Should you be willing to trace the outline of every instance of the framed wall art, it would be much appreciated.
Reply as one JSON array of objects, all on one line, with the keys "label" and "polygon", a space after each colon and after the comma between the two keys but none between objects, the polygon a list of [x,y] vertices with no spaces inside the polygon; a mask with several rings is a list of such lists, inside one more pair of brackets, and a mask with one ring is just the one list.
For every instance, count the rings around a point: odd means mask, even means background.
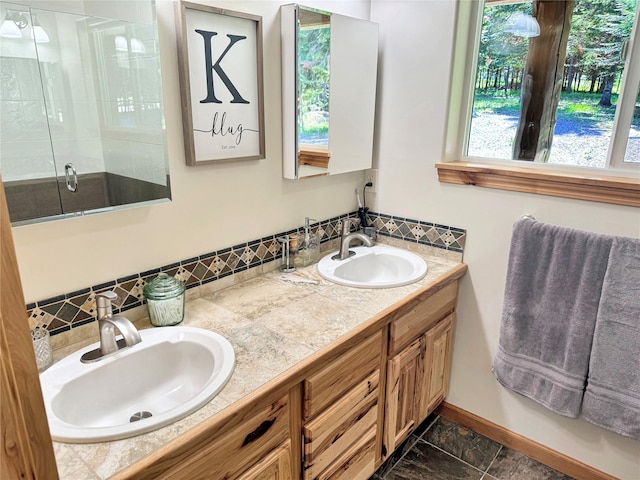
[{"label": "framed wall art", "polygon": [[176,17],[178,37],[178,57],[186,163],[192,166],[232,160],[252,160],[265,158],[262,46],[262,17],[241,12],[237,12],[181,1],[176,4]]}]

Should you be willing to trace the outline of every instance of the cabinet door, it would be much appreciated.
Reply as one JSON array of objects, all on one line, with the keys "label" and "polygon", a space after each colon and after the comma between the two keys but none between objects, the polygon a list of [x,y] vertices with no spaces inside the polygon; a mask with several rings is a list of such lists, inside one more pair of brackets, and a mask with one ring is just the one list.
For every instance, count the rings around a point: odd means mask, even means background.
[{"label": "cabinet door", "polygon": [[280,447],[269,454],[249,470],[240,476],[237,480],[292,480],[291,473],[291,442],[287,441]]},{"label": "cabinet door", "polygon": [[424,363],[425,349],[424,336],[422,336],[388,361],[387,380],[387,390],[383,453],[390,454],[413,430],[420,423],[421,405],[421,398],[423,397]]},{"label": "cabinet door", "polygon": [[452,343],[454,319],[454,313],[444,319],[435,327],[425,335],[426,342],[425,377],[425,384],[426,396],[422,398],[424,400],[422,408],[421,417],[424,418],[432,411],[444,400],[448,389],[451,358]]}]

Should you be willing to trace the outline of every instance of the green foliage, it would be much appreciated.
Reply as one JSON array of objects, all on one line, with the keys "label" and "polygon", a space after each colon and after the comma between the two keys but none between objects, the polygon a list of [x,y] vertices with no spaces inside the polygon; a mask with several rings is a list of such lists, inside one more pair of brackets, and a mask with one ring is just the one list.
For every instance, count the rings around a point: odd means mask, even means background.
[{"label": "green foliage", "polygon": [[476,89],[474,100],[474,111],[478,112],[491,113],[518,115],[520,111],[520,95],[516,92],[506,96],[502,95],[487,94],[484,90]]},{"label": "green foliage", "polygon": [[328,122],[326,122],[322,124],[311,125],[307,125],[303,128],[300,128],[299,133],[301,139],[306,140],[301,143],[311,143],[310,140],[315,139],[326,139],[328,135]]},{"label": "green foliage", "polygon": [[[309,112],[329,112],[329,72],[330,38],[330,28],[319,27],[319,28],[300,29],[298,36],[299,98],[300,118],[306,118]],[[302,129],[307,127],[303,124]]]},{"label": "green foliage", "polygon": [[[598,107],[599,93],[562,93],[557,110],[557,119],[586,124],[596,126],[613,122],[615,114],[615,107],[609,108]],[[474,111],[479,112],[518,116],[520,112],[520,96],[514,93],[508,96],[489,94],[481,90],[476,90],[474,100]],[[617,100],[615,94],[612,99]]]},{"label": "green foliage", "polygon": [[574,65],[581,67],[593,74],[605,76],[621,73],[624,63],[620,56],[623,42],[630,37],[637,0],[579,0],[576,6],[572,20],[572,30],[569,38],[568,53],[574,56]]},{"label": "green foliage", "polygon": [[[572,16],[572,25],[567,47],[567,66],[565,74],[570,76],[578,73],[586,81],[580,88],[593,91],[595,84],[619,77],[624,66],[620,53],[626,40],[630,37],[637,8],[638,0],[578,0]],[[506,90],[520,87],[517,77],[525,65],[529,43],[527,39],[515,36],[507,32],[507,27],[512,16],[518,12],[532,15],[532,3],[485,5],[479,51],[477,87],[489,88],[493,87]]]},{"label": "green foliage", "polygon": [[[572,92],[574,93],[564,93],[561,95],[557,111],[557,115],[558,119],[564,119],[568,122],[572,122],[593,127],[598,127],[610,130],[615,116],[615,106],[605,108],[598,106],[599,94],[595,94]],[[612,95],[612,102],[617,103],[617,95]]]}]

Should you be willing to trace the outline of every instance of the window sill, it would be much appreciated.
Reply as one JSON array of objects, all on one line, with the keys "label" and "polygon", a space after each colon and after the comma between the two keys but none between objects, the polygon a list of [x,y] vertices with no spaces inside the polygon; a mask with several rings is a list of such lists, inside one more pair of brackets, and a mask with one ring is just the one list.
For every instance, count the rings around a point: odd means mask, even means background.
[{"label": "window sill", "polygon": [[457,161],[436,164],[440,183],[449,183],[539,194],[622,205],[640,207],[640,179],[635,178],[575,173],[562,170],[538,169]]}]

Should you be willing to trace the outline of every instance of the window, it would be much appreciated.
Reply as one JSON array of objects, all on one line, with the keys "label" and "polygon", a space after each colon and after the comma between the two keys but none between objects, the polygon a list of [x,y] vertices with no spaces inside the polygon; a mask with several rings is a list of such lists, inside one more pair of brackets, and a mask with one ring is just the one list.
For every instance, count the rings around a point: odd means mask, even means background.
[{"label": "window", "polygon": [[[552,172],[556,179],[563,176],[573,177],[577,184],[583,178],[619,176],[630,179],[627,183],[633,204],[640,206],[640,183],[635,179],[640,171],[640,39],[636,0],[579,0],[575,1],[521,0],[487,0],[483,2],[459,2],[458,22],[448,137],[447,160],[457,160],[456,165],[438,164],[441,181],[449,181],[462,162],[494,166],[496,171],[524,170],[541,179],[545,172]],[[455,182],[480,184],[466,172]]]},{"label": "window", "polygon": [[639,82],[632,119],[628,141],[625,150],[624,162],[640,163],[640,82]]}]

